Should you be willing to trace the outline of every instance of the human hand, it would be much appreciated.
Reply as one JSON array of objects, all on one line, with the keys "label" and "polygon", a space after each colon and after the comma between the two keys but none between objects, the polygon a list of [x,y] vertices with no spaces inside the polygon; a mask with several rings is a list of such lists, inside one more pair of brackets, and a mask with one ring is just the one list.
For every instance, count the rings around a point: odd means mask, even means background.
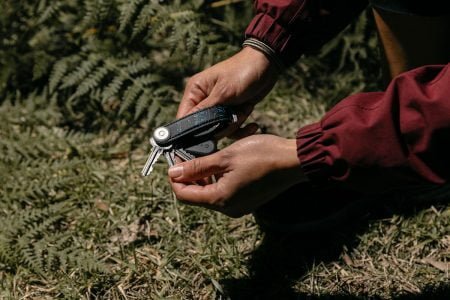
[{"label": "human hand", "polygon": [[[232,217],[238,217],[251,212],[260,206],[295,184],[306,180],[300,168],[300,163],[297,156],[296,141],[271,135],[254,135],[242,139],[214,154],[178,164],[169,169],[169,176],[173,190],[178,199],[184,203],[201,206],[218,211]],[[209,183],[202,185],[192,183],[211,176],[216,175],[216,182]]]},{"label": "human hand", "polygon": [[253,109],[254,105],[260,101],[273,87],[277,79],[277,73],[276,69],[264,54],[250,47],[245,47],[238,53],[230,58],[211,67],[191,77],[188,82],[177,113],[177,119],[203,108],[221,104],[234,106],[233,107],[238,116],[238,121],[230,131],[239,127],[246,119]]}]

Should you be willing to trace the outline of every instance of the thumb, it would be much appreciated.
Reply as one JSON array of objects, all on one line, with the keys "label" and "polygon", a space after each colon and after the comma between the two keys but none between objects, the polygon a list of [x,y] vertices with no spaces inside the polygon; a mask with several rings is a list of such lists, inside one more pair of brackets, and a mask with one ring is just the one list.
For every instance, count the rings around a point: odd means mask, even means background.
[{"label": "thumb", "polygon": [[178,164],[169,168],[168,173],[172,180],[176,182],[190,182],[202,179],[213,175],[219,173],[223,172],[225,166],[221,162],[220,156],[217,151],[217,153],[207,156],[195,159]]}]

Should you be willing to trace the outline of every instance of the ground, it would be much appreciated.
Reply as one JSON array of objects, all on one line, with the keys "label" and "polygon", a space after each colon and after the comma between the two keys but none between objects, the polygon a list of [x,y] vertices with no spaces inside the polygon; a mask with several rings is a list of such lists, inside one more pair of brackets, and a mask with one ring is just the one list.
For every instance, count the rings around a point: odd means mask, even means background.
[{"label": "ground", "polygon": [[[95,297],[116,299],[169,298],[198,299],[224,298],[300,298],[308,296],[323,298],[338,296],[344,298],[426,298],[429,294],[442,296],[449,293],[450,223],[450,207],[444,203],[428,202],[413,208],[407,203],[370,210],[362,219],[356,218],[350,229],[345,227],[333,232],[322,232],[305,235],[272,235],[262,232],[251,215],[238,219],[232,219],[204,209],[182,205],[175,200],[166,179],[166,164],[162,159],[150,177],[142,178],[139,174],[150,148],[145,143],[140,147],[131,147],[138,133],[132,131],[120,136],[116,133],[101,133],[78,136],[48,124],[48,107],[41,116],[39,107],[4,104],[1,111],[7,141],[27,139],[32,150],[27,150],[35,162],[36,170],[31,163],[3,162],[2,183],[2,198],[14,200],[2,204],[9,215],[4,215],[2,224],[24,216],[19,203],[48,209],[61,204],[68,209],[57,208],[63,220],[54,220],[54,226],[38,220],[36,226],[48,226],[43,238],[39,232],[29,238],[31,243],[44,242],[47,248],[55,245],[51,238],[69,231],[73,240],[67,243],[100,262],[91,269],[81,263],[69,263],[63,269],[58,262],[48,262],[48,254],[39,253],[35,263],[27,261],[27,246],[20,246],[20,238],[8,241],[10,253],[19,252],[13,260],[3,259],[0,265],[1,295],[5,298],[37,299],[58,297],[67,298],[90,298]],[[287,104],[274,95],[271,103],[262,104],[252,118],[265,125],[268,131],[286,134],[296,127],[293,121],[303,108],[299,105]],[[21,126],[30,109],[34,111],[35,123],[32,127]],[[308,104],[312,107],[309,122],[323,112],[324,106]],[[3,155],[13,158],[20,150],[3,146]],[[27,227],[10,229],[26,235]],[[307,100],[298,98],[299,104]]]}]

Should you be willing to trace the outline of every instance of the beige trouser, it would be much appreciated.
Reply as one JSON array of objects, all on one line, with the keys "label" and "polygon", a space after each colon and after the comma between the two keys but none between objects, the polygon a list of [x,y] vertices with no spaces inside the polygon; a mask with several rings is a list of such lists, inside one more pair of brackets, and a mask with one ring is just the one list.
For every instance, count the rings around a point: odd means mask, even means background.
[{"label": "beige trouser", "polygon": [[386,82],[402,72],[424,65],[439,64],[446,64],[450,62],[450,15],[438,17],[428,17],[404,15],[398,14],[377,9],[373,10],[377,27],[384,60],[383,70]]}]

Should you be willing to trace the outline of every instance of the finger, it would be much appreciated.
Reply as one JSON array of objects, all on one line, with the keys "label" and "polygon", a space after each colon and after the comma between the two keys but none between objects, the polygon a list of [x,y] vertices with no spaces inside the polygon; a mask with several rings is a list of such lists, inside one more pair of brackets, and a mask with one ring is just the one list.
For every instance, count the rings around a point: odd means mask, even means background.
[{"label": "finger", "polygon": [[220,195],[220,191],[217,183],[203,186],[196,185],[192,185],[178,182],[171,181],[172,188],[178,200],[189,204],[205,206],[214,210],[214,206],[210,203],[214,203],[216,199],[219,199]]},{"label": "finger", "polygon": [[186,86],[185,91],[178,110],[177,117],[178,118],[185,116],[207,107],[212,106],[216,103],[221,99],[214,87],[215,87],[217,80],[216,78],[211,78],[205,79],[204,76],[193,76],[188,82]]},{"label": "finger", "polygon": [[195,105],[191,100],[182,100],[180,103],[176,116],[176,119],[179,119],[187,115],[188,113]]},{"label": "finger", "polygon": [[[194,184],[201,185],[205,185],[213,183],[212,177],[215,177],[213,176],[211,177],[209,177],[201,179],[195,181]],[[177,164],[179,164],[185,161],[175,155],[175,163]]]},{"label": "finger", "polygon": [[195,182],[198,185],[204,186],[210,184],[212,184],[213,183],[211,177],[208,177],[200,179]]},{"label": "finger", "polygon": [[249,123],[251,124],[247,124],[245,127],[237,129],[230,137],[230,138],[235,140],[239,140],[252,135],[256,133],[257,132],[259,128],[258,124],[254,123]]},{"label": "finger", "polygon": [[243,216],[246,212],[236,207],[228,207],[224,204],[224,200],[229,196],[221,194],[221,190],[218,183],[205,186],[189,185],[183,183],[179,183],[171,182],[172,188],[178,200],[186,204],[203,207],[223,213],[230,217],[237,218]]},{"label": "finger", "polygon": [[185,99],[188,99],[181,102],[177,113],[177,118],[181,118],[185,116],[196,112],[196,111],[204,109],[219,104],[220,99],[214,97],[202,98],[198,97],[194,98],[194,97],[189,96]]},{"label": "finger", "polygon": [[224,172],[224,167],[223,162],[220,157],[221,157],[218,151],[217,153],[203,157],[184,162],[171,167],[168,171],[168,174],[171,179],[177,182],[190,182],[202,179],[213,175],[220,172]]},{"label": "finger", "polygon": [[197,103],[195,106],[191,106],[189,110],[187,111],[186,115],[188,115],[196,112],[196,111],[211,107],[216,105],[219,104],[221,99],[217,97],[210,95],[210,96]]},{"label": "finger", "polygon": [[200,102],[206,97],[200,93],[188,90],[189,91],[185,91],[185,93],[180,103],[177,113],[176,118],[178,119],[183,117],[189,114],[190,111]]},{"label": "finger", "polygon": [[187,84],[181,101],[178,110],[176,117],[179,118],[183,117],[188,114],[194,107],[207,98],[209,93],[208,90],[208,83],[203,81],[195,76],[189,79]]}]

